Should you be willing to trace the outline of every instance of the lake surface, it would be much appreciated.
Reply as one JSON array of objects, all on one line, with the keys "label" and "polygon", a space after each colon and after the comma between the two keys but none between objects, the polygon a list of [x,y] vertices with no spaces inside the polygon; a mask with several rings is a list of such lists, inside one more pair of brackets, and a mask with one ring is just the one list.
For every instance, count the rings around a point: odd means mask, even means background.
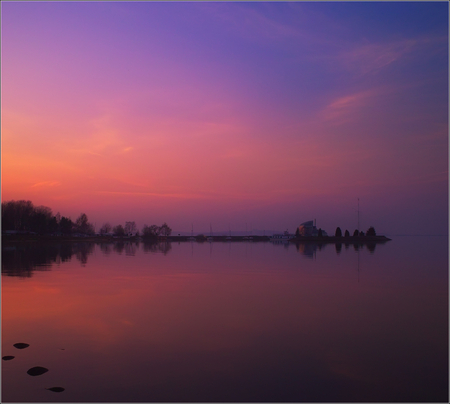
[{"label": "lake surface", "polygon": [[[176,243],[155,245],[140,243],[93,244],[87,243],[2,245],[2,356],[14,356],[13,360],[2,360],[2,402],[218,402],[281,402],[448,401],[448,237],[397,237],[371,251],[366,247],[324,245],[320,249],[313,245],[258,243]],[[26,371],[37,365],[49,370],[40,376],[29,376]],[[17,350],[14,343],[28,343],[29,347]],[[63,393],[46,390],[51,387],[64,387]]]}]

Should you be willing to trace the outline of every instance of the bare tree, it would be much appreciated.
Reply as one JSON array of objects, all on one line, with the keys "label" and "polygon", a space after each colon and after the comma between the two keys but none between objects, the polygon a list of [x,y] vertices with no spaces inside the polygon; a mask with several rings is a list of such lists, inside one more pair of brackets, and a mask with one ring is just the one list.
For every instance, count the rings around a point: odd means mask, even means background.
[{"label": "bare tree", "polygon": [[142,230],[143,237],[157,237],[159,234],[159,227],[155,225],[151,225],[151,226],[144,225],[143,229]]},{"label": "bare tree", "polygon": [[90,223],[88,222],[88,218],[86,214],[82,213],[76,220],[75,224],[77,232],[84,234],[93,234],[94,232],[94,226]]},{"label": "bare tree", "polygon": [[111,227],[110,223],[105,223],[105,225],[104,223],[100,229],[100,234],[102,234],[102,235],[110,232],[112,227]]},{"label": "bare tree", "polygon": [[127,221],[125,225],[125,226],[124,230],[126,234],[132,234],[136,232],[136,225],[134,221]]},{"label": "bare tree", "polygon": [[117,236],[123,237],[125,234],[125,232],[123,226],[119,224],[113,228],[113,233]]},{"label": "bare tree", "polygon": [[170,236],[172,230],[166,223],[162,223],[164,224],[159,228],[159,234],[163,236]]}]

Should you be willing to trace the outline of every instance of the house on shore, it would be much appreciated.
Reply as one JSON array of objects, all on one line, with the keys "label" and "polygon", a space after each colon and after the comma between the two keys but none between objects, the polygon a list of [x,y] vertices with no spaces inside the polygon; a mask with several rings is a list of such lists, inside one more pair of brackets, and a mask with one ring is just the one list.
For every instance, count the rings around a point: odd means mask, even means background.
[{"label": "house on shore", "polygon": [[[319,232],[315,225],[315,220],[309,220],[311,221],[304,222],[300,224],[298,228],[298,232],[300,236],[309,237],[317,237],[319,233]],[[329,235],[325,232],[327,231],[322,230],[322,236],[327,236]]]}]

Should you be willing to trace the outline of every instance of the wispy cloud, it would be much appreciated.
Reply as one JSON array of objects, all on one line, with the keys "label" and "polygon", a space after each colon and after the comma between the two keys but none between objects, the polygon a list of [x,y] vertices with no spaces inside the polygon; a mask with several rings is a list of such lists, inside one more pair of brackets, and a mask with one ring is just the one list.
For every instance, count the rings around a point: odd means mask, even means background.
[{"label": "wispy cloud", "polygon": [[425,37],[423,38],[406,38],[383,43],[379,42],[370,42],[358,43],[351,47],[338,53],[337,59],[345,68],[353,71],[357,71],[360,75],[374,73],[404,59],[409,56],[424,57],[426,51],[427,55],[446,49],[447,45],[446,38],[438,37]]},{"label": "wispy cloud", "polygon": [[340,62],[347,68],[353,70],[358,70],[360,74],[367,74],[367,73],[379,70],[397,61],[413,50],[417,44],[417,40],[408,39],[406,40],[398,41],[385,44],[375,43],[369,43],[357,46],[349,50],[342,52],[339,56]]},{"label": "wispy cloud", "polygon": [[52,187],[59,186],[62,184],[58,181],[44,181],[42,182],[38,182],[31,186],[32,188],[45,187]]},{"label": "wispy cloud", "polygon": [[[276,21],[274,17],[269,17],[270,13],[263,13],[260,6],[258,10],[247,4],[234,3],[232,8],[227,4],[216,3],[207,5],[201,3],[200,7],[204,10],[206,10],[218,20],[226,24],[230,30],[236,32],[241,36],[250,39],[282,39],[290,37],[297,37],[301,36],[301,32],[294,26]],[[262,7],[271,7],[267,4]]]},{"label": "wispy cloud", "polygon": [[332,121],[336,124],[341,124],[350,121],[354,116],[357,111],[368,104],[371,98],[380,94],[380,90],[367,90],[343,96],[336,99],[327,105],[319,114],[321,118],[327,121]]},{"label": "wispy cloud", "polygon": [[133,148],[115,125],[113,117],[110,113],[105,113],[90,121],[91,130],[90,135],[78,139],[76,147],[67,148],[73,153],[80,154],[88,154],[101,157],[105,157],[117,155],[130,152]]}]

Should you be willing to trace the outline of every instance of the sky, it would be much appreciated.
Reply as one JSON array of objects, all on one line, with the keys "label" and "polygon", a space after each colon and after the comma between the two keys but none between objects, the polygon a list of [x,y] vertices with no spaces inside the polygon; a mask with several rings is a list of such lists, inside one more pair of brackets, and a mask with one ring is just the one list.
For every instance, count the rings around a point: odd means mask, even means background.
[{"label": "sky", "polygon": [[98,230],[105,221],[115,225],[134,220],[138,226],[167,223],[176,232],[243,231],[247,229],[294,232],[301,222],[316,219],[317,226],[332,234],[337,226],[352,232],[358,225],[358,200],[361,231],[373,225],[378,234],[448,234],[448,2],[248,2],[1,2],[1,201],[26,199],[75,220],[83,211]]}]

